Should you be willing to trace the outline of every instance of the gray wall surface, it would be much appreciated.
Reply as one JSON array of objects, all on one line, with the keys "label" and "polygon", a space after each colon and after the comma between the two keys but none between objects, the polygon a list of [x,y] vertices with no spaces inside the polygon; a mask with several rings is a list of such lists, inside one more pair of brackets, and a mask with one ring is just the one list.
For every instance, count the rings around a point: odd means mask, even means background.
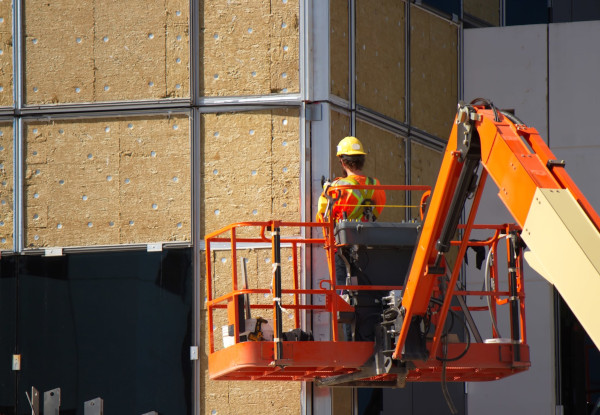
[{"label": "gray wall surface", "polygon": [[[515,110],[517,116],[529,126],[536,128],[558,158],[566,160],[568,172],[596,210],[600,210],[600,196],[598,180],[600,176],[600,141],[597,136],[598,129],[596,104],[600,91],[600,84],[597,79],[600,68],[600,22],[572,23],[464,30],[464,96],[466,103],[477,97],[489,98],[499,108]],[[468,414],[506,414],[555,414],[555,396],[554,301],[551,286],[526,266],[526,308],[528,342],[530,346],[532,367],[529,371],[496,382],[468,384]],[[477,223],[513,222],[495,194],[498,189],[489,181],[477,219]],[[474,289],[481,286],[481,278],[470,268],[468,283]],[[508,330],[507,321],[500,321],[501,332]]]}]

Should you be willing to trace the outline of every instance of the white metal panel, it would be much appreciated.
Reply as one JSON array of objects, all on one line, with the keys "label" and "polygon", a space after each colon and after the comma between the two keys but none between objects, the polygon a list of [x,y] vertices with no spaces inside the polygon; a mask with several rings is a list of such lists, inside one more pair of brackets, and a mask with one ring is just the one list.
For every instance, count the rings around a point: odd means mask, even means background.
[{"label": "white metal panel", "polygon": [[[547,25],[534,25],[499,28],[469,29],[464,31],[464,95],[467,102],[478,97],[489,98],[497,107],[514,109],[517,116],[527,124],[537,129],[544,139],[547,135]],[[554,347],[553,299],[551,286],[526,266],[526,309],[528,340],[531,350],[531,370],[499,381],[468,384],[468,413],[510,414],[554,413]],[[496,223],[500,220],[514,222],[496,195],[497,189],[489,179],[488,184],[477,218],[477,223]],[[471,261],[468,284],[473,288],[482,284],[481,271],[475,272]],[[506,336],[509,332],[507,322],[501,322],[501,333]],[[489,317],[478,314],[475,318],[488,324]]]},{"label": "white metal panel", "polygon": [[600,71],[600,21],[568,23],[550,25],[549,40],[551,47],[549,51],[549,96],[551,100],[549,121],[551,128],[551,134],[550,145],[576,147],[595,145],[596,149],[600,147],[600,140],[598,140],[598,102],[600,95],[600,83],[598,79]]},{"label": "white metal panel", "polygon": [[499,28],[469,29],[464,30],[464,95],[466,103],[479,97],[491,99],[498,108],[516,110],[516,115],[525,123],[536,128],[543,137],[547,137],[547,84],[546,80],[547,58],[546,40],[547,34],[546,25],[530,25]]},{"label": "white metal panel", "polygon": [[600,174],[598,163],[600,159],[600,144],[598,120],[598,102],[600,95],[600,83],[598,79],[600,72],[600,21],[550,25],[549,36],[551,47],[549,53],[549,96],[551,101],[549,123],[551,129],[550,146],[557,158],[566,160],[566,168],[575,182],[596,210],[600,212],[600,195],[598,181]]}]

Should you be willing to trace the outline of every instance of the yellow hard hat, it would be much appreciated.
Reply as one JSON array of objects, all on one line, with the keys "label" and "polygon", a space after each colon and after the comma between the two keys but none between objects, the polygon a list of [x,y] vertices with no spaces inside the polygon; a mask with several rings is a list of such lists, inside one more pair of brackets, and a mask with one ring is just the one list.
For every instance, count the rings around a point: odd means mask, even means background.
[{"label": "yellow hard hat", "polygon": [[351,136],[347,136],[338,143],[337,148],[337,156],[346,155],[367,155],[364,151],[362,143],[355,137]]}]

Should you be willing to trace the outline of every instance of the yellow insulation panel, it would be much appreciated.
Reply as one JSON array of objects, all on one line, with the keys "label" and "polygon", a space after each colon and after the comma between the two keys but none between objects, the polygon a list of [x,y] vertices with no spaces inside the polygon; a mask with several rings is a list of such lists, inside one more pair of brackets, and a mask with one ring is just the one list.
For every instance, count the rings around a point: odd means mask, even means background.
[{"label": "yellow insulation panel", "polygon": [[[233,113],[203,114],[201,121],[201,141],[203,160],[201,190],[204,202],[201,215],[202,228],[205,233],[212,232],[234,222],[279,220],[300,221],[300,168],[299,115],[297,109],[275,109],[268,111]],[[290,414],[300,413],[300,384],[293,382],[234,382],[210,381],[206,369],[202,381],[203,404],[204,413],[227,413],[233,414],[256,410]],[[272,277],[271,249],[267,248],[241,251],[237,254],[247,259],[249,284],[251,288],[269,288]],[[229,251],[214,252],[213,285],[213,296],[223,294],[231,289],[231,255]],[[291,265],[293,261],[291,249],[283,249],[282,254],[282,276],[285,286],[290,287],[292,283]],[[215,318],[215,347],[222,347],[221,325],[227,324],[227,313],[216,313]],[[260,304],[272,304],[272,298],[267,294],[252,295],[251,301]],[[294,324],[293,315],[284,314],[284,330],[290,330]],[[253,228],[251,232],[238,231],[238,235],[257,236],[258,229]],[[241,265],[238,261],[238,284],[242,282]],[[258,315],[271,319],[271,311],[265,311]],[[292,302],[291,296],[281,298],[285,305]],[[208,346],[205,342],[202,356],[206,356]],[[200,366],[207,369],[207,360],[203,359]]]},{"label": "yellow insulation panel", "polygon": [[458,100],[458,27],[449,21],[415,6],[410,6],[411,24],[410,31],[411,35],[410,76],[411,97],[410,110],[412,125],[444,139],[448,137],[455,114]]},{"label": "yellow insulation panel", "polygon": [[[411,143],[411,185],[425,185],[429,186],[433,189],[437,180],[443,156],[441,152],[432,149],[418,143]],[[412,197],[412,204],[415,205],[419,203],[422,193],[417,193],[415,192]],[[411,217],[417,218],[419,214],[417,208],[413,208]]]},{"label": "yellow insulation panel", "polygon": [[498,26],[500,23],[500,9],[501,5],[499,0],[464,0],[463,5],[464,13],[469,14],[494,26]]},{"label": "yellow insulation panel", "polygon": [[81,246],[191,240],[190,128],[188,116],[145,118],[120,118],[68,121],[60,120],[27,123],[25,131],[25,199],[26,209],[25,232],[25,246],[29,248],[56,246]]},{"label": "yellow insulation panel", "polygon": [[[392,185],[405,185],[405,141],[403,137],[385,130],[363,121],[356,121],[357,136],[362,142],[367,153],[365,166],[363,171],[365,175],[377,178],[381,184]],[[386,205],[378,221],[385,222],[398,222],[404,220],[406,203],[405,191],[386,190]]]},{"label": "yellow insulation panel", "polygon": [[405,17],[405,3],[397,0],[380,0],[375,8],[372,1],[366,0],[358,0],[356,7],[356,103],[399,121],[405,120]]},{"label": "yellow insulation panel", "polygon": [[177,0],[132,0],[127,3],[127,12],[123,12],[123,3],[117,0],[62,0],[40,3],[34,0],[25,0],[25,92],[27,105],[156,99],[189,96],[189,5],[187,1]]},{"label": "yellow insulation panel", "polygon": [[332,94],[344,99],[349,100],[349,27],[349,2],[346,0],[330,0],[330,59],[331,63],[330,74],[331,81],[330,90]]},{"label": "yellow insulation panel", "polygon": [[8,0],[4,0],[0,2],[0,106],[13,106],[13,78],[12,55],[12,2]]},{"label": "yellow insulation panel", "polygon": [[350,134],[350,129],[351,127],[349,114],[332,110],[330,112],[330,144],[331,148],[330,152],[331,156],[330,163],[330,179],[342,176],[342,170],[338,158],[336,157],[337,145],[342,139]]},{"label": "yellow insulation panel", "polygon": [[201,94],[208,96],[236,96],[299,92],[299,0],[275,0],[258,2],[249,0],[218,0],[209,2],[201,2],[201,39],[200,52],[203,58],[201,64]]},{"label": "yellow insulation panel", "polygon": [[204,232],[212,232],[234,222],[251,221],[266,221],[274,219],[296,221],[300,220],[299,211],[300,172],[299,123],[298,111],[290,109],[279,109],[269,111],[234,113],[204,114],[202,118],[202,141],[203,163],[202,170],[202,191],[204,202],[202,210],[202,220]]},{"label": "yellow insulation panel", "polygon": [[0,124],[0,250],[13,250],[13,225],[14,221],[13,210],[13,184],[14,180],[13,169],[13,129],[12,124],[4,122]]}]

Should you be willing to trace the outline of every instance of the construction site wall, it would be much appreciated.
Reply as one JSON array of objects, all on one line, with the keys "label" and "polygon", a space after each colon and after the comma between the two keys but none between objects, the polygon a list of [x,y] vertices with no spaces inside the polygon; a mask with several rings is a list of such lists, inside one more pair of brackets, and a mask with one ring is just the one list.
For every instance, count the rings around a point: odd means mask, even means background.
[{"label": "construction site wall", "polygon": [[[300,188],[299,113],[297,109],[277,109],[269,111],[205,114],[201,119],[203,164],[202,169],[202,191],[204,201],[201,216],[204,231],[208,233],[235,222],[279,220],[296,222],[300,220]],[[208,339],[205,332],[201,365],[205,369],[200,391],[203,396],[204,413],[235,414],[251,410],[271,413],[294,414],[300,413],[300,384],[292,382],[244,382],[212,381],[208,379],[207,365]],[[241,251],[237,254],[245,259],[248,272],[249,288],[267,288],[271,286],[272,271],[271,248],[265,248]],[[231,257],[229,251],[213,253],[213,299],[231,291]],[[290,287],[292,255],[289,249],[283,249],[281,254],[284,261],[282,280]],[[222,347],[221,327],[227,325],[227,316],[226,312],[215,315],[215,343],[218,348]],[[251,303],[267,304],[272,303],[271,298],[251,297]],[[292,329],[292,319],[285,319],[284,330]],[[271,319],[270,315],[262,313],[261,317]],[[283,297],[284,304],[290,299]]]},{"label": "construction site wall", "polygon": [[[0,0],[0,109],[6,110],[0,122],[0,250],[21,250],[42,250],[54,247],[109,247],[117,251],[130,244],[177,243],[192,246],[195,228],[203,236],[235,221],[299,220],[305,201],[301,199],[301,166],[311,160],[302,146],[302,103],[274,105],[263,98],[301,92],[301,0],[128,0],[126,5],[119,0],[25,0],[20,3]],[[369,0],[329,0],[329,91],[335,102],[329,114],[328,136],[314,138],[331,145],[330,178],[341,175],[334,147],[343,136],[354,134],[362,140],[368,154],[365,172],[386,184],[434,184],[441,153],[412,136],[411,128],[439,138],[447,137],[458,97],[458,26],[448,19],[405,1],[383,0],[375,8]],[[206,310],[203,302],[200,308],[200,404],[202,414],[236,414],[250,411],[295,415],[301,412],[301,387],[300,383],[217,382],[207,379]],[[243,251],[251,287],[268,286],[271,278],[271,254],[268,248]],[[231,256],[220,250],[213,255],[214,296],[227,291]],[[381,220],[403,221],[408,203],[405,192],[391,192]],[[333,413],[349,413],[351,392],[335,391]],[[22,33],[14,39],[13,13],[19,5]],[[472,1],[471,11],[486,20],[495,18],[479,13],[479,2]],[[215,325],[217,335],[227,316],[216,316]],[[291,262],[293,253],[284,249],[283,257]],[[254,104],[241,107],[242,98],[251,99]],[[206,266],[203,258],[198,268],[202,277]],[[199,211],[193,212],[194,198],[199,198]],[[13,62],[14,48],[18,48],[18,62]],[[192,38],[194,22],[198,25],[196,38]]]},{"label": "construction site wall", "polygon": [[[343,172],[336,156],[336,144],[345,136],[354,135],[361,140],[367,153],[364,174],[377,178],[383,184],[435,185],[442,157],[442,147],[450,132],[459,96],[459,36],[460,26],[447,17],[419,5],[391,0],[379,1],[376,8],[371,1],[359,0],[354,3],[341,0],[331,0],[329,37],[330,45],[330,94],[340,99],[349,101],[348,106],[342,101],[330,111],[330,178],[339,177]],[[331,392],[332,414],[371,413],[396,413],[398,402],[412,414],[426,407],[416,402],[415,396],[426,396],[431,393],[425,388],[411,386],[403,390],[385,391],[381,393],[362,392],[337,389]],[[420,218],[418,205],[423,192],[386,191],[387,201],[379,221],[396,222]],[[451,392],[459,398],[462,393],[459,386]],[[430,142],[422,137],[435,137]]]}]

